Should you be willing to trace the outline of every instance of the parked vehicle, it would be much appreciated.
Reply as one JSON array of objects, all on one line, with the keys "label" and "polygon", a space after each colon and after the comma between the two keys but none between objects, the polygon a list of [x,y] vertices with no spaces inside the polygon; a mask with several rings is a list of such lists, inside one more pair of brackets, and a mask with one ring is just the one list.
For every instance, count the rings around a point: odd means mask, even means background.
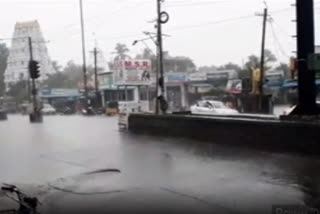
[{"label": "parked vehicle", "polygon": [[239,114],[238,110],[232,109],[223,104],[223,102],[217,101],[205,100],[201,100],[203,101],[198,101],[196,105],[191,106],[191,110],[192,114],[201,115],[230,115]]},{"label": "parked vehicle", "polygon": [[5,108],[5,104],[2,98],[0,98],[0,120],[7,120],[7,109]]},{"label": "parked vehicle", "polygon": [[96,115],[96,113],[92,106],[88,106],[87,108],[83,108],[81,112],[82,112],[83,115],[88,116],[92,116]]},{"label": "parked vehicle", "polygon": [[118,114],[119,112],[119,107],[118,102],[109,102],[106,109],[106,113],[108,116],[112,116]]},{"label": "parked vehicle", "polygon": [[54,108],[49,104],[44,104],[42,109],[41,110],[42,114],[47,115],[52,115],[56,114],[56,109]]},{"label": "parked vehicle", "polygon": [[7,113],[5,109],[0,106],[0,120],[7,120]]}]

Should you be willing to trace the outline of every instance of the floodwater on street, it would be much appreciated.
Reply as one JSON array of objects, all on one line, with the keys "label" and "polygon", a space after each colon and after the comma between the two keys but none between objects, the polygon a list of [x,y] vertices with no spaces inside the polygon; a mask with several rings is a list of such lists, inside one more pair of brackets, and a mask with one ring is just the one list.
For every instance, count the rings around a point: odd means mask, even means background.
[{"label": "floodwater on street", "polygon": [[138,136],[118,131],[116,117],[109,118],[102,116],[91,117],[75,116],[45,116],[43,124],[30,124],[26,116],[9,115],[9,120],[0,122],[0,182],[24,184],[43,184],[82,173],[100,169],[113,168],[119,169],[133,182],[169,188],[187,195],[192,195],[203,200],[213,201],[228,208],[237,210],[244,205],[249,211],[251,207],[260,206],[270,210],[272,205],[283,204],[318,206],[320,189],[320,159],[316,157],[310,157],[291,154],[279,154],[242,148],[229,147],[221,145],[201,143],[189,140],[160,137]]}]

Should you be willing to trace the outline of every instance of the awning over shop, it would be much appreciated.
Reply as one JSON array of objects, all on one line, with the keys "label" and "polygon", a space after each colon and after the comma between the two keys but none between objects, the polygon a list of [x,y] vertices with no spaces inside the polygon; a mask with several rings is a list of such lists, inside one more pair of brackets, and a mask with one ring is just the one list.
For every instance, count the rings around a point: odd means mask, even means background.
[{"label": "awning over shop", "polygon": [[266,89],[271,89],[275,90],[279,89],[283,87],[283,84],[265,84],[264,87]]},{"label": "awning over shop", "polygon": [[206,88],[210,88],[215,87],[211,84],[203,83],[194,83],[190,84],[191,87]]},{"label": "awning over shop", "polygon": [[[298,82],[296,81],[286,81],[282,86],[282,88],[293,88],[298,87]],[[316,81],[316,85],[319,86],[320,86],[320,79],[317,79]]]}]

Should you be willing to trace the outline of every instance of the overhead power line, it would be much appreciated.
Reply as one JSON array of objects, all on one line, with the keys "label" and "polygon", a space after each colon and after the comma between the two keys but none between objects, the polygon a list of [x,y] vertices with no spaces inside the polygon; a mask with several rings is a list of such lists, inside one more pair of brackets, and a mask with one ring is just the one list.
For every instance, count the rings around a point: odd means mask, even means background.
[{"label": "overhead power line", "polygon": [[231,18],[224,19],[222,20],[212,21],[204,23],[192,25],[188,25],[174,28],[173,29],[169,29],[166,31],[172,31],[183,30],[187,29],[194,28],[202,27],[212,25],[225,23],[230,22],[238,21],[255,17],[255,15],[245,15],[247,16],[242,16]]},{"label": "overhead power line", "polygon": [[273,22],[268,23],[270,24],[272,35],[275,42],[275,44],[278,48],[279,50],[282,55],[288,58],[290,58],[290,57],[286,52],[285,50],[284,52],[284,49],[277,35],[274,27],[272,23]]},{"label": "overhead power line", "polygon": [[225,3],[227,1],[204,1],[194,2],[190,2],[188,3],[179,1],[179,3],[171,1],[172,2],[168,2],[165,6],[167,8],[180,7],[197,6],[209,5],[221,3]]}]

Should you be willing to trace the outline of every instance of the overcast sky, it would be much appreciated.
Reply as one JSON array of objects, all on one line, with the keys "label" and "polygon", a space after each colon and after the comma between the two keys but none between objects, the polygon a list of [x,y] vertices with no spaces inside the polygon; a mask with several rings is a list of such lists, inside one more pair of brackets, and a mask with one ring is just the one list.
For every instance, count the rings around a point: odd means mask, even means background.
[{"label": "overcast sky", "polygon": [[[262,0],[166,0],[162,7],[170,14],[170,22],[163,27],[163,32],[171,36],[164,40],[164,49],[169,51],[171,55],[179,55],[191,57],[198,66],[207,65],[219,65],[230,62],[241,64],[249,54],[260,54],[262,26],[262,17],[254,15],[263,11],[264,5]],[[58,61],[62,66],[71,59],[81,64],[81,40],[79,10],[79,0],[0,0],[1,11],[0,16],[0,38],[7,38],[12,36],[15,22],[38,20],[46,40],[51,41],[48,45],[50,55],[52,59]],[[132,46],[134,40],[144,38],[142,31],[155,31],[154,24],[150,23],[156,16],[156,0],[83,0],[84,6],[87,55],[89,63],[93,60],[88,51],[93,50],[95,38],[98,45],[108,60],[112,58],[112,53],[117,42],[126,43],[133,57],[145,47],[143,43]],[[272,50],[280,61],[287,62],[289,57],[296,48],[295,41],[291,36],[295,34],[295,25],[292,21],[295,17],[295,9],[290,6],[295,0],[267,0],[268,7],[274,22],[268,24],[266,47]],[[316,22],[316,43],[320,45],[320,23]],[[315,0],[316,20],[319,20],[320,8],[320,1]],[[153,42],[148,42],[149,47],[154,48]]]}]

